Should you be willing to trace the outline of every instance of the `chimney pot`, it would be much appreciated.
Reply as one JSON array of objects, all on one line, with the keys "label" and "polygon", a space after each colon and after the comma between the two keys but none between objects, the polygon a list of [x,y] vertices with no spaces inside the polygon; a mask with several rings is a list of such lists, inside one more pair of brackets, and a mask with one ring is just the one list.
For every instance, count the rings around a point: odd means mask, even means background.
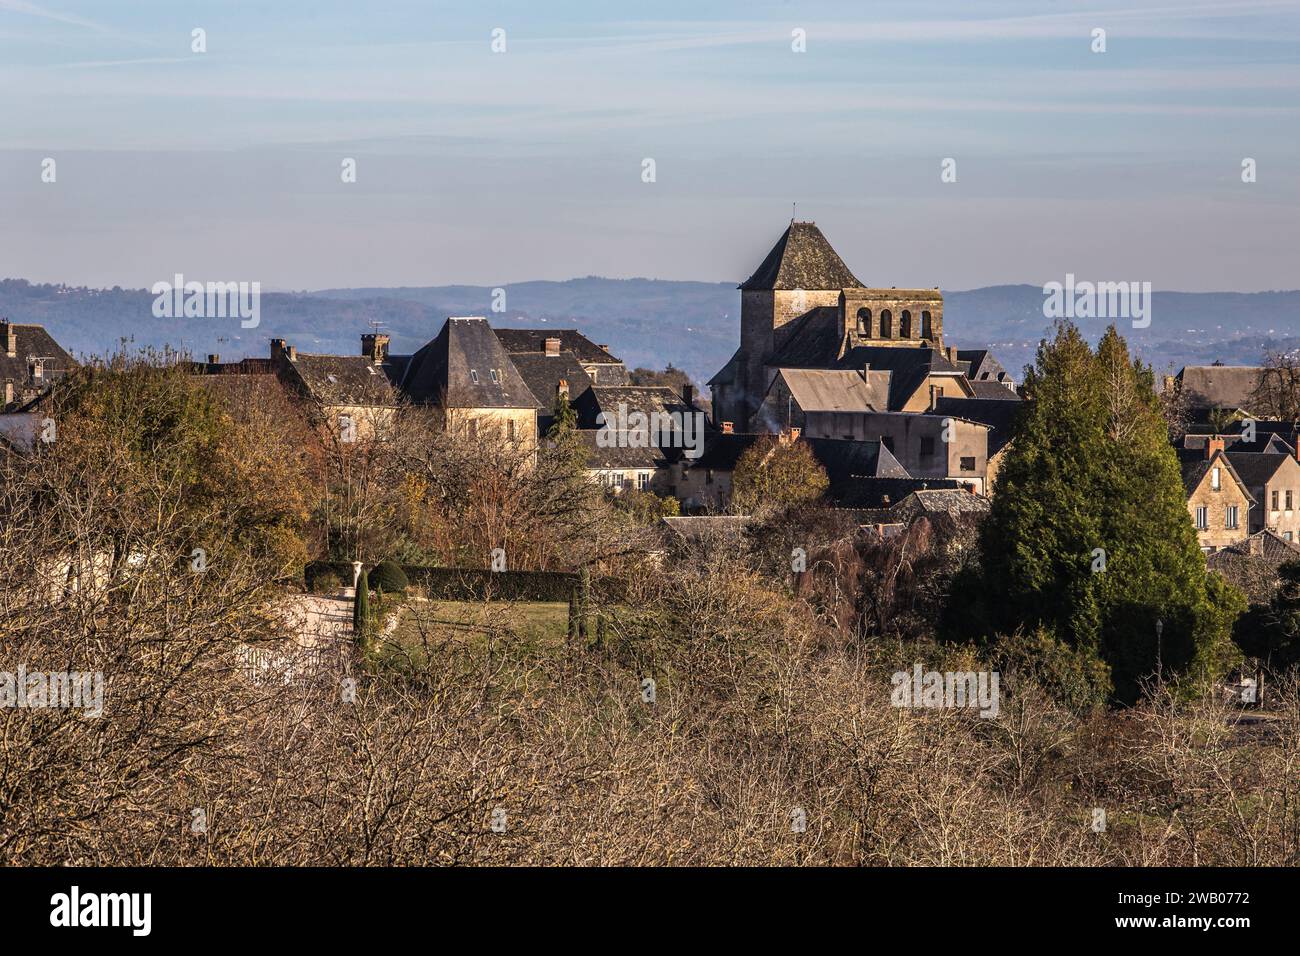
[{"label": "chimney pot", "polygon": [[390,338],[389,334],[379,333],[366,333],[361,335],[362,349],[362,355],[371,359],[374,364],[381,364],[387,360]]},{"label": "chimney pot", "polygon": [[1206,460],[1214,458],[1215,454],[1224,450],[1224,440],[1222,436],[1218,435],[1208,437],[1206,444]]},{"label": "chimney pot", "polygon": [[734,434],[734,423],[730,421],[723,421],[721,424],[722,434]]},{"label": "chimney pot", "polygon": [[560,379],[557,385],[557,395],[562,394],[568,397],[569,393],[569,385],[566,379]]}]

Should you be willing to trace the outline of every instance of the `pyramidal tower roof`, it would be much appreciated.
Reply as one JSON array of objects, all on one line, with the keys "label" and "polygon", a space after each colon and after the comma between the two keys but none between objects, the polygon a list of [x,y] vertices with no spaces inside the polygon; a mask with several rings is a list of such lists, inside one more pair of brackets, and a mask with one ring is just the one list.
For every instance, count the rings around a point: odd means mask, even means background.
[{"label": "pyramidal tower roof", "polygon": [[863,287],[832,247],[814,222],[792,222],[751,277],[738,287],[742,290],[837,290],[845,288],[858,288]]}]

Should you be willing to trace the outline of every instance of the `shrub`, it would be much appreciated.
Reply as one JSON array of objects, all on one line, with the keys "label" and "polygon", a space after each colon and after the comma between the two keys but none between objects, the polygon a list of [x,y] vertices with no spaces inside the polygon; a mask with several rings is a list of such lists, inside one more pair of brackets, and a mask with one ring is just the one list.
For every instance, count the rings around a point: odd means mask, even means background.
[{"label": "shrub", "polygon": [[342,583],[339,577],[331,571],[324,571],[313,576],[309,583],[309,589],[316,594],[328,595],[337,594],[341,589]]},{"label": "shrub", "polygon": [[390,560],[384,559],[369,572],[369,579],[373,588],[381,590],[390,595],[403,594],[409,589],[409,580],[401,566]]}]

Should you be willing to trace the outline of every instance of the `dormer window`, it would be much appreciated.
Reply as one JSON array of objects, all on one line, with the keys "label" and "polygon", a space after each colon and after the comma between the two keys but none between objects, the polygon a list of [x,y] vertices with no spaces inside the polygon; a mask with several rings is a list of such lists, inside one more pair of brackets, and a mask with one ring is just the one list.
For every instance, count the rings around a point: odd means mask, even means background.
[{"label": "dormer window", "polygon": [[498,372],[496,368],[490,370],[490,374],[491,380],[493,384],[498,384],[499,382]]},{"label": "dormer window", "polygon": [[478,375],[476,370],[470,369],[469,373],[472,384],[478,384],[479,380]]}]

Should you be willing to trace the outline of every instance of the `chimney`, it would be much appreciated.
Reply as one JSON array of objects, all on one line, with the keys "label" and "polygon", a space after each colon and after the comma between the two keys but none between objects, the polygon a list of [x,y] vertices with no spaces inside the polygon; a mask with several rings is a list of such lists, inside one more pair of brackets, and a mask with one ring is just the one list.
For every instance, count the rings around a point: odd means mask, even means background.
[{"label": "chimney", "polygon": [[4,389],[4,399],[3,406],[0,407],[7,406],[14,401],[14,386],[12,381],[6,381]]},{"label": "chimney", "polygon": [[286,343],[284,339],[280,338],[274,338],[270,340],[270,356],[273,361],[280,359],[284,355]]},{"label": "chimney", "polygon": [[390,335],[383,333],[366,333],[361,335],[362,349],[362,355],[369,358],[373,364],[381,364],[387,360],[389,349]]},{"label": "chimney", "polygon": [[544,352],[547,357],[558,357],[560,353],[561,338],[557,337],[547,337],[544,341]]},{"label": "chimney", "polygon": [[948,361],[956,366],[958,359],[957,355],[958,349],[954,346],[948,346],[945,350]]},{"label": "chimney", "polygon": [[869,382],[869,374],[871,367],[869,362],[864,362],[862,369],[862,373],[864,382]]},{"label": "chimney", "polygon": [[1224,440],[1222,436],[1216,435],[1207,438],[1205,456],[1207,460],[1212,459],[1216,453],[1224,451]]},{"label": "chimney", "polygon": [[683,402],[689,407],[693,407],[694,403],[694,386],[688,383],[682,386],[682,394]]},{"label": "chimney", "polygon": [[722,434],[734,434],[734,423],[730,421],[722,421],[721,426]]},{"label": "chimney", "polygon": [[891,496],[887,494],[883,494],[881,498],[882,504],[885,508],[891,506]]},{"label": "chimney", "polygon": [[607,353],[609,352],[609,348],[607,344],[598,344],[598,348]]},{"label": "chimney", "polygon": [[1260,555],[1262,552],[1262,547],[1263,543],[1261,537],[1252,536],[1248,539],[1249,543],[1249,552],[1253,555]]},{"label": "chimney", "polygon": [[219,364],[220,360],[219,354],[215,353],[209,353],[207,356],[207,364],[212,365]]},{"label": "chimney", "polygon": [[792,442],[797,442],[800,438],[801,432],[801,428],[797,427],[791,427],[789,430],[789,440]]},{"label": "chimney", "polygon": [[0,322],[0,341],[3,341],[5,352],[8,357],[16,357],[17,353],[17,343],[16,328],[14,324],[6,318]]},{"label": "chimney", "polygon": [[567,397],[569,394],[569,385],[566,379],[560,379],[557,385],[557,395],[563,395]]}]

